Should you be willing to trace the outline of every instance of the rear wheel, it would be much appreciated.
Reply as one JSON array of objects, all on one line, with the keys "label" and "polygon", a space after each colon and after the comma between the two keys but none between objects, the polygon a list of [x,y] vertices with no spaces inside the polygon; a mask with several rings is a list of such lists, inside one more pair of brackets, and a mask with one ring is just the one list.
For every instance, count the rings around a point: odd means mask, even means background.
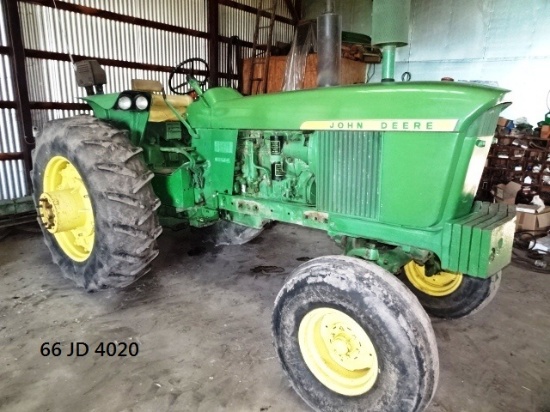
[{"label": "rear wheel", "polygon": [[371,263],[344,256],[329,256],[311,260],[297,268],[289,278],[277,297],[273,314],[273,333],[277,352],[283,367],[297,393],[315,410],[332,411],[422,411],[429,403],[435,391],[438,378],[438,353],[434,334],[428,317],[414,296],[390,273]]},{"label": "rear wheel", "polygon": [[475,313],[489,304],[496,294],[500,284],[501,276],[500,272],[486,279],[476,278],[459,273],[441,271],[431,276],[426,275],[425,268],[411,260],[403,269],[405,275],[403,279],[404,284],[408,286],[417,297],[424,308],[429,314],[435,317],[447,319],[454,319],[464,317]]},{"label": "rear wheel", "polygon": [[126,286],[148,272],[151,261],[158,255],[156,240],[161,231],[155,212],[160,203],[154,194],[150,182],[153,175],[146,167],[140,154],[142,150],[131,145],[126,132],[116,129],[97,119],[87,115],[50,122],[39,137],[34,151],[32,176],[35,202],[38,206],[44,239],[55,263],[59,265],[64,275],[90,291],[101,288]]}]

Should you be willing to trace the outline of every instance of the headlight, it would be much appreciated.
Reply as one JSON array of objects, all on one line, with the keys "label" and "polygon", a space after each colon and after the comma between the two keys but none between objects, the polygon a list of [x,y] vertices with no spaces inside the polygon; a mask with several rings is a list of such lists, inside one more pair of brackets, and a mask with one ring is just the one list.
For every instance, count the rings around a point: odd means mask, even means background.
[{"label": "headlight", "polygon": [[126,96],[123,96],[119,98],[117,104],[118,108],[122,110],[127,110],[131,108],[132,106],[132,100],[130,97]]},{"label": "headlight", "polygon": [[142,95],[138,95],[135,99],[135,104],[137,109],[140,110],[144,110],[148,108],[149,103],[148,99],[144,96]]}]

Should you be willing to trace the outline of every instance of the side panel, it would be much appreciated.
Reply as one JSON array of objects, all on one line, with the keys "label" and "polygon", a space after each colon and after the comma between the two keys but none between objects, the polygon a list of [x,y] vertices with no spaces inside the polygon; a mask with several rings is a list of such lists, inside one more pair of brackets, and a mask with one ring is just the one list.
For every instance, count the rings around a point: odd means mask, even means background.
[{"label": "side panel", "polygon": [[439,222],[449,194],[450,184],[455,173],[462,144],[458,133],[433,132],[429,133],[409,132],[386,132],[383,137],[383,145],[381,169],[381,198],[380,221],[385,223],[423,228],[433,226]]},{"label": "side panel", "polygon": [[181,167],[169,173],[156,173],[152,181],[154,191],[161,201],[163,208],[169,207],[175,209],[176,212],[180,212],[186,209],[194,206],[194,197],[192,181],[189,171]]},{"label": "side panel", "polygon": [[198,182],[198,196],[203,196],[207,206],[217,208],[217,194],[232,194],[233,190],[235,164],[237,145],[237,130],[224,130],[200,129],[196,131],[199,137],[193,139],[192,144],[196,149],[200,159],[206,161],[206,165],[203,177],[203,182]]}]

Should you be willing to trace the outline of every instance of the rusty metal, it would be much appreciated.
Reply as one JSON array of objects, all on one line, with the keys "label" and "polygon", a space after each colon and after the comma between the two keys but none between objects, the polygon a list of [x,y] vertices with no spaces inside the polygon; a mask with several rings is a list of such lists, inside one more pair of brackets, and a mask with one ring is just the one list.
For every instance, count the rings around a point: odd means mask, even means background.
[{"label": "rusty metal", "polygon": [[17,152],[13,153],[0,153],[0,161],[15,160],[23,159],[24,157],[24,153],[20,152]]}]

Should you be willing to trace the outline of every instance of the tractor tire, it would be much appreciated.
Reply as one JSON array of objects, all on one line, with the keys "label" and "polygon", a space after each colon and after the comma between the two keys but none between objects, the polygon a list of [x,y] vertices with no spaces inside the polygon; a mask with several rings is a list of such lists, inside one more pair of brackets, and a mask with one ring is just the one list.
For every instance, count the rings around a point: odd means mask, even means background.
[{"label": "tractor tire", "polygon": [[438,351],[434,333],[429,318],[413,294],[389,272],[372,263],[346,256],[329,256],[314,259],[298,267],[289,278],[276,298],[272,321],[272,330],[277,353],[283,368],[295,390],[310,407],[318,411],[386,411],[415,412],[423,411],[431,401],[437,386],[439,371]]},{"label": "tractor tire", "polygon": [[[416,296],[428,314],[433,317],[444,319],[456,319],[475,314],[489,304],[495,296],[499,288],[501,280],[501,271],[491,277],[484,279],[458,274],[459,278],[438,283],[436,276],[424,276],[420,266],[412,261],[404,267],[402,278],[403,282]],[[434,281],[437,286],[428,284]],[[446,276],[451,274],[443,272]]]},{"label": "tractor tire", "polygon": [[38,138],[33,154],[32,180],[34,189],[34,200],[40,214],[38,219],[44,236],[44,240],[51,253],[53,261],[60,267],[63,275],[89,291],[113,287],[125,287],[150,271],[150,264],[158,254],[156,240],[162,231],[155,212],[160,205],[150,183],[153,173],[147,168],[141,155],[142,149],[133,146],[128,138],[127,133],[91,116],[78,116],[48,123]]}]

